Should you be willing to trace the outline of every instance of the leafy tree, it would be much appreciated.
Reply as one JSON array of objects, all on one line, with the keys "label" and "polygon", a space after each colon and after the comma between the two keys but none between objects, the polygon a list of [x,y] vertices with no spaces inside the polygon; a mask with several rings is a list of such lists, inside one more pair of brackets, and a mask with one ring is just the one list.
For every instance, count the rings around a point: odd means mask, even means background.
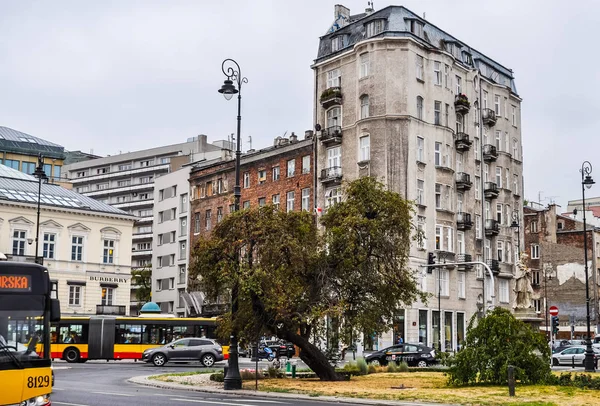
[{"label": "leafy tree", "polygon": [[255,341],[258,334],[269,333],[301,347],[300,358],[323,380],[341,380],[317,345],[326,318],[338,320],[342,332],[383,331],[389,329],[399,306],[410,303],[421,296],[407,264],[411,235],[411,205],[395,193],[385,190],[382,184],[370,178],[361,178],[345,187],[346,200],[330,208],[321,220],[326,229],[320,233],[313,215],[305,212],[284,212],[270,206],[233,213],[218,224],[210,237],[200,239],[195,246],[190,267],[190,279],[212,299],[230,291],[234,277],[238,282],[238,309],[235,320],[226,314],[222,325],[232,326],[239,334],[241,339]]},{"label": "leafy tree", "polygon": [[550,364],[550,350],[543,334],[535,331],[528,325],[514,317],[509,310],[502,308],[496,308],[483,318],[477,321],[474,315],[469,324],[465,346],[453,359],[449,371],[449,381],[454,384],[464,385],[479,383],[499,384],[504,386],[508,381],[508,365],[515,366],[515,379],[521,383],[530,384],[546,382],[551,375]]},{"label": "leafy tree", "polygon": [[151,299],[151,267],[145,267],[144,268],[138,269],[132,271],[132,276],[131,283],[133,286],[137,286],[136,292],[135,292],[137,300],[143,303],[149,302]]}]

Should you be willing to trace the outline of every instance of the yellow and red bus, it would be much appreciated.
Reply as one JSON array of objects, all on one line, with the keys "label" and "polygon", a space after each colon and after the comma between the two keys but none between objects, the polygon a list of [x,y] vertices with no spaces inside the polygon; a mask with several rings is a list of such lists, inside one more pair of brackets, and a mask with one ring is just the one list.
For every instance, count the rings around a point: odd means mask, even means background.
[{"label": "yellow and red bus", "polygon": [[[199,337],[216,338],[215,332],[217,324],[216,318],[179,318],[156,315],[152,317],[125,317],[103,316],[73,317],[64,317],[57,323],[53,323],[50,328],[51,344],[51,359],[63,359],[70,363],[83,362],[90,360],[117,360],[128,359],[141,360],[143,352],[147,349],[161,346],[181,337]],[[224,356],[228,358],[228,347],[223,346]]]},{"label": "yellow and red bus", "polygon": [[52,287],[47,269],[39,264],[31,263],[0,261],[0,405],[20,405],[43,406],[51,404],[50,395],[52,391],[53,379],[49,349],[50,345],[50,321],[60,319],[60,306],[58,300],[52,297]]}]

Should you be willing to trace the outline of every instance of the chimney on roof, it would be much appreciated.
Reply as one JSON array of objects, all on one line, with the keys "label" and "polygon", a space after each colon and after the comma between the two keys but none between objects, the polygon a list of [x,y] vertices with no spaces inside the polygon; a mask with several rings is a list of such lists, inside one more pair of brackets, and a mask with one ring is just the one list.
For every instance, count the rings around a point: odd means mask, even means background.
[{"label": "chimney on roof", "polygon": [[308,140],[313,138],[314,134],[313,130],[306,130],[305,133],[305,140]]},{"label": "chimney on roof", "polygon": [[342,5],[338,4],[334,6],[334,24],[337,24],[337,29],[339,29],[343,27],[349,23],[350,15],[350,9]]},{"label": "chimney on roof", "polygon": [[275,146],[279,146],[280,144],[281,137],[279,136],[278,136],[274,139],[274,143],[273,145]]},{"label": "chimney on roof", "polygon": [[294,132],[292,132],[289,138],[290,143],[294,143],[298,141],[298,139],[297,134],[296,136]]}]

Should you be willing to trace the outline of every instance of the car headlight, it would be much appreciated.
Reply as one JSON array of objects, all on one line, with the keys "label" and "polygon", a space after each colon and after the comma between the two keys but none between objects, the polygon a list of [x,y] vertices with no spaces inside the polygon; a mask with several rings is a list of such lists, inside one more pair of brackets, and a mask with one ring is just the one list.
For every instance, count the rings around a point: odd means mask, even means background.
[{"label": "car headlight", "polygon": [[23,401],[20,406],[43,406],[50,405],[50,394],[46,394],[48,395],[39,396]]}]

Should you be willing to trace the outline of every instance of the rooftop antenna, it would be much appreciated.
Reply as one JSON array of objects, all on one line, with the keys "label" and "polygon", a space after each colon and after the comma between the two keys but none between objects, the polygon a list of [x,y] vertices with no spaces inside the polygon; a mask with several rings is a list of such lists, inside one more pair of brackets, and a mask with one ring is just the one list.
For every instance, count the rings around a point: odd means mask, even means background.
[{"label": "rooftop antenna", "polygon": [[285,137],[287,133],[287,129],[282,136],[282,138],[286,138]]},{"label": "rooftop antenna", "polygon": [[371,8],[373,11],[374,9],[374,1],[368,1],[368,5],[370,9]]},{"label": "rooftop antenna", "polygon": [[252,147],[252,137],[250,136],[248,136],[249,142],[248,140],[249,144],[249,148],[251,151]]},{"label": "rooftop antenna", "polygon": [[423,12],[423,17],[424,21],[426,18],[426,14],[427,13]]}]

